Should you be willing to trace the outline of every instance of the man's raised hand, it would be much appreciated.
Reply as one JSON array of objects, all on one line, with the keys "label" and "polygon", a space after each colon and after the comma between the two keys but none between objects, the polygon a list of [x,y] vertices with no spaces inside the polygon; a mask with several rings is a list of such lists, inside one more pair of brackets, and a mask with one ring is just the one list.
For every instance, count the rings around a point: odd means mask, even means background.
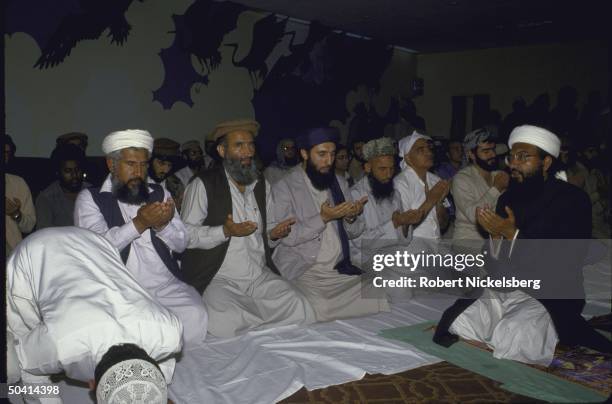
[{"label": "man's raised hand", "polygon": [[441,202],[448,194],[450,190],[450,182],[445,180],[441,180],[435,184],[431,189],[426,189],[426,198],[434,204]]},{"label": "man's raised hand", "polygon": [[270,236],[271,240],[277,240],[286,237],[291,231],[291,226],[297,222],[294,218],[290,218],[281,222],[274,227],[270,232]]},{"label": "man's raised hand", "polygon": [[257,228],[257,224],[251,221],[247,221],[239,223],[235,223],[233,220],[233,215],[229,213],[223,226],[223,232],[226,237],[242,237],[247,236],[253,233]]},{"label": "man's raised hand", "polygon": [[161,223],[162,211],[161,204],[158,202],[153,202],[155,203],[145,204],[139,208],[136,216],[133,220],[133,223],[140,234],[147,229],[155,226]]},{"label": "man's raised hand", "polygon": [[349,202],[344,202],[336,206],[332,207],[330,203],[327,201],[321,205],[321,209],[320,214],[322,219],[324,223],[334,220],[342,218],[346,216],[350,213],[353,208],[353,203]]}]

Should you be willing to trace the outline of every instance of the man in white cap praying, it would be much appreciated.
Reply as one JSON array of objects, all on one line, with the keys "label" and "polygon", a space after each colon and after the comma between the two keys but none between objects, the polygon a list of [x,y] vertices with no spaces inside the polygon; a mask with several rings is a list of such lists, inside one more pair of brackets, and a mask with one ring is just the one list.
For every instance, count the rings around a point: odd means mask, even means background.
[{"label": "man in white cap praying", "polygon": [[334,128],[322,127],[308,130],[296,140],[303,161],[273,186],[275,218],[278,222],[292,217],[295,221],[290,233],[280,240],[274,252],[273,259],[281,274],[299,289],[307,298],[314,309],[317,321],[327,321],[364,315],[390,310],[385,297],[364,298],[362,294],[362,270],[351,262],[349,240],[362,234],[365,225],[362,214],[367,197],[353,201],[348,190],[338,181],[333,167],[337,142],[339,141],[338,130]]},{"label": "man in white cap praying", "polygon": [[[59,227],[40,230],[19,244],[7,263],[7,339],[9,352],[7,365],[14,382],[21,378],[22,384],[39,383],[50,383],[49,376],[63,372],[71,379],[88,382],[91,388],[97,390],[98,403],[140,402],[167,404],[167,385],[172,379],[176,355],[181,349],[182,326],[177,317],[164,307],[137,283],[123,263],[115,246],[105,238],[89,230],[73,227]],[[26,402],[62,403],[61,397],[26,400]]]},{"label": "man in white cap praying", "polygon": [[567,346],[583,346],[602,352],[610,353],[612,345],[608,339],[594,330],[581,315],[585,304],[582,269],[588,249],[588,240],[591,236],[591,215],[589,198],[584,191],[567,183],[562,172],[558,171],[557,161],[561,143],[558,137],[546,129],[534,126],[526,125],[517,127],[511,132],[508,143],[511,149],[508,160],[511,171],[511,180],[508,190],[499,197],[495,211],[488,208],[477,208],[478,223],[491,235],[486,268],[489,277],[498,280],[514,277],[520,280],[537,280],[540,284],[536,287],[524,283],[520,286],[477,288],[469,298],[460,299],[443,314],[433,340],[448,347],[460,337],[484,342],[493,349],[494,357],[544,365],[551,363],[557,342]]},{"label": "man in white cap praying", "polygon": [[229,337],[252,330],[290,324],[307,324],[314,321],[314,314],[306,298],[288,282],[280,277],[271,257],[271,247],[290,232],[295,219],[287,218],[273,227],[270,209],[273,200],[268,184],[255,167],[255,140],[259,127],[258,122],[248,119],[220,122],[211,133],[218,145],[218,151],[223,160],[222,164],[200,173],[187,185],[181,215],[191,234],[189,247],[183,255],[182,264],[186,281],[201,293],[209,313],[209,332],[216,337]]},{"label": "man in white cap praying", "polygon": [[438,240],[441,236],[441,231],[448,226],[448,208],[450,204],[445,199],[448,194],[450,185],[448,181],[442,180],[436,175],[429,171],[433,165],[433,151],[430,137],[414,131],[411,135],[399,140],[399,155],[401,159],[400,166],[402,170],[394,180],[395,188],[400,195],[403,208],[407,210],[418,209],[422,215],[421,222],[413,225],[413,238],[424,240]]},{"label": "man in white cap praying", "polygon": [[139,283],[156,299],[178,317],[183,324],[185,345],[204,341],[207,325],[207,313],[199,295],[195,289],[180,280],[183,276],[173,253],[181,253],[187,246],[189,239],[185,226],[179,217],[170,194],[158,184],[147,183],[147,172],[149,157],[153,147],[153,138],[146,130],[125,130],[112,133],[105,137],[102,146],[110,173],[100,188],[85,189],[78,195],[75,206],[75,225],[89,229],[104,236],[119,250],[123,261]]}]

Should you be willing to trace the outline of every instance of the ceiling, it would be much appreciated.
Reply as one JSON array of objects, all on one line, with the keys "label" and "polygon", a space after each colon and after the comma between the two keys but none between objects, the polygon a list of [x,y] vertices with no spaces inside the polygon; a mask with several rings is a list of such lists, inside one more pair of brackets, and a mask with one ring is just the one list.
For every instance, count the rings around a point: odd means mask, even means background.
[{"label": "ceiling", "polygon": [[609,13],[605,4],[610,4],[610,0],[585,0],[581,1],[567,0],[232,0],[247,6],[307,21],[317,20],[325,25],[351,33],[381,40],[388,43],[424,53],[531,44],[605,38],[607,31]]}]

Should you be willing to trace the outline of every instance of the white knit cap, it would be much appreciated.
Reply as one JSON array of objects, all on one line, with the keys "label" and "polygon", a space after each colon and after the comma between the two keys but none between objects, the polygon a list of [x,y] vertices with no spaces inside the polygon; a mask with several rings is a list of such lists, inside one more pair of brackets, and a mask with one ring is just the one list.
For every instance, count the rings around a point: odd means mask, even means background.
[{"label": "white knit cap", "polygon": [[514,143],[527,143],[538,147],[556,158],[559,156],[561,141],[555,134],[545,129],[536,126],[528,125],[525,125],[514,128],[509,137],[508,144],[511,149]]},{"label": "white knit cap", "polygon": [[146,148],[151,154],[153,147],[154,139],[148,131],[137,129],[128,129],[126,130],[112,132],[104,138],[102,145],[102,150],[107,155],[115,151],[131,147],[136,148]]},{"label": "white knit cap", "polygon": [[130,359],[118,363],[114,365],[105,372],[101,378],[96,389],[97,403],[102,404],[138,403],[157,404],[167,404],[167,384],[160,370],[150,362],[140,359]]},{"label": "white knit cap", "polygon": [[402,170],[407,169],[407,165],[405,162],[404,156],[409,153],[416,141],[420,139],[432,140],[430,136],[423,135],[419,133],[415,130],[412,134],[408,136],[401,139],[398,144],[399,154],[400,159],[401,157],[400,166]]}]

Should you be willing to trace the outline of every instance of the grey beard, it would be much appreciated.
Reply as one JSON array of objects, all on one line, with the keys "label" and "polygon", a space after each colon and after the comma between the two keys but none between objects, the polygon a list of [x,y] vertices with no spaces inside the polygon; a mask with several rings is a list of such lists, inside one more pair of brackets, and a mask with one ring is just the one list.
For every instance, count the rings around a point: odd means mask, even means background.
[{"label": "grey beard", "polygon": [[238,159],[233,159],[227,158],[223,160],[223,166],[227,171],[234,181],[240,185],[246,186],[251,184],[257,180],[259,176],[259,172],[257,168],[253,159],[251,161],[251,165],[244,167]]}]

